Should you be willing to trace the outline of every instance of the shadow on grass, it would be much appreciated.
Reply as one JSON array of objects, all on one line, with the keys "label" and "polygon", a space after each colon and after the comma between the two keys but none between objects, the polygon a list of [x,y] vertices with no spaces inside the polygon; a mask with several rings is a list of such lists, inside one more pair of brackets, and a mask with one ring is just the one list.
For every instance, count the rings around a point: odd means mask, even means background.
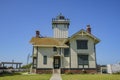
[{"label": "shadow on grass", "polygon": [[11,72],[2,72],[1,74],[0,72],[0,77],[10,76],[21,75],[21,73]]}]

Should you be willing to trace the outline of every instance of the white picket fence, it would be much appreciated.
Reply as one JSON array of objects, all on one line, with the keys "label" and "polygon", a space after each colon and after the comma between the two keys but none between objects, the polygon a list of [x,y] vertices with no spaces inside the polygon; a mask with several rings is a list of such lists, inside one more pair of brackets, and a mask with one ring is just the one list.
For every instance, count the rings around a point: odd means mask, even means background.
[{"label": "white picket fence", "polygon": [[107,67],[107,72],[111,74],[114,73],[120,72],[120,63],[116,64],[108,64]]}]

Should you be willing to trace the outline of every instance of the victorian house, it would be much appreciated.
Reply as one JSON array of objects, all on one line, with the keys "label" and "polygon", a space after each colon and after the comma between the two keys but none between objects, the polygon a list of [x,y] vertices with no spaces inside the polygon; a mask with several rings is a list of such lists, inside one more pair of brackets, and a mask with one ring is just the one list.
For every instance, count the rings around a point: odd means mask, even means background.
[{"label": "victorian house", "polygon": [[97,72],[96,57],[96,44],[100,42],[100,40],[92,34],[90,25],[87,25],[86,30],[82,29],[77,32],[68,38],[68,31],[70,23],[69,19],[67,19],[62,15],[61,14],[54,18],[52,20],[52,25],[53,33],[54,33],[53,37],[41,37],[39,31],[36,31],[36,36],[31,38],[30,42],[33,46],[33,50],[32,55],[33,64],[32,66],[33,72],[38,73],[51,73],[56,71],[54,70],[58,70],[60,73],[64,73],[70,71],[73,73],[81,73],[83,70],[89,73],[95,73]]}]

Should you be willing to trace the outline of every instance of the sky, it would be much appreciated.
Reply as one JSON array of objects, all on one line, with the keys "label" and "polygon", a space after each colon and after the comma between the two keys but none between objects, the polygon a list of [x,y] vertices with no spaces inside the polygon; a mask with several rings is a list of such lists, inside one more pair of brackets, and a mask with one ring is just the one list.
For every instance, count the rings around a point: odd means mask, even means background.
[{"label": "sky", "polygon": [[[69,33],[69,37],[81,29],[86,29],[86,25],[90,24],[92,29],[92,34],[94,35],[102,41],[96,45],[96,50],[97,64],[102,64],[100,65],[109,64],[114,64],[120,62],[120,36],[119,38],[120,32],[120,0],[0,0],[0,60],[2,62],[6,62],[11,61],[13,60],[17,62],[21,62],[24,64],[28,63],[27,62],[27,58],[28,54],[32,55],[32,45],[29,43],[31,38],[35,36],[35,31],[39,29],[41,36],[51,37],[53,36],[52,23],[51,25],[52,18],[54,18],[61,13],[65,16],[65,17],[70,19]],[[29,64],[31,61],[31,59],[29,59]]]}]

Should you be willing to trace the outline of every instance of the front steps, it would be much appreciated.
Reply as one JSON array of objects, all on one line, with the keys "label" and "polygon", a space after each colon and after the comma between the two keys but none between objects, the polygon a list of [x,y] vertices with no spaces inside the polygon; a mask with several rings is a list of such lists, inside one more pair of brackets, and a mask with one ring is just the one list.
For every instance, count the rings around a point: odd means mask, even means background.
[{"label": "front steps", "polygon": [[61,73],[60,69],[53,69],[53,74],[61,74]]}]

